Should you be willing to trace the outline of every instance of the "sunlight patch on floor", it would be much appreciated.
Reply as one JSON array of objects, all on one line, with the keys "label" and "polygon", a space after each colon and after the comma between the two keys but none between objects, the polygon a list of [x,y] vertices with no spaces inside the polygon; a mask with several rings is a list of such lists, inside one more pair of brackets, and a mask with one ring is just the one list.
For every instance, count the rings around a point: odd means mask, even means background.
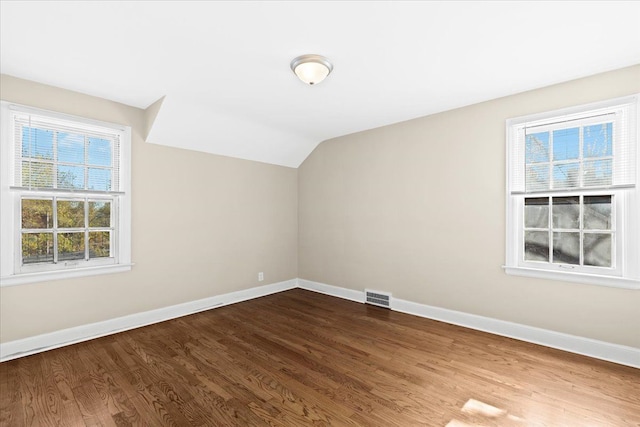
[{"label": "sunlight patch on floor", "polygon": [[468,413],[474,415],[482,415],[488,417],[498,417],[506,415],[507,411],[495,407],[477,400],[473,399],[469,399],[462,408],[462,413]]},{"label": "sunlight patch on floor", "polygon": [[445,427],[475,427],[491,425],[511,426],[524,425],[524,420],[516,416],[510,414],[505,410],[474,399],[469,399],[461,409],[461,418],[465,420],[452,419]]}]

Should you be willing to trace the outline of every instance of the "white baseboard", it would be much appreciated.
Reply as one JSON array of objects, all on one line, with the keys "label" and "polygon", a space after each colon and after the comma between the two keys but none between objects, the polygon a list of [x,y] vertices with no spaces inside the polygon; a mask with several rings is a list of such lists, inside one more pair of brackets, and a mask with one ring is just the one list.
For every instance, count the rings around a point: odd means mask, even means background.
[{"label": "white baseboard", "polygon": [[101,337],[199,312],[295,288],[297,284],[296,278],[286,281],[252,288],[153,310],[134,314],[94,323],[66,329],[0,344],[0,362],[9,360]]},{"label": "white baseboard", "polygon": [[392,310],[440,321],[494,334],[541,345],[633,367],[640,368],[640,349],[558,332],[477,315],[425,305],[400,299],[393,299]]},{"label": "white baseboard", "polygon": [[364,292],[349,289],[302,279],[298,279],[298,287],[303,289],[308,290],[357,302],[364,303],[365,299]]},{"label": "white baseboard", "polygon": [[[392,298],[391,306],[392,310],[448,323],[541,345],[633,367],[640,368],[640,349],[572,335],[534,327],[467,313],[427,305],[395,298]],[[301,279],[298,279],[298,287],[341,298],[364,303],[364,291],[357,291]]]},{"label": "white baseboard", "polygon": [[[5,361],[144,326],[211,309],[264,296],[298,287],[304,289],[361,303],[365,301],[364,292],[302,279],[294,279],[286,281],[257,287],[172,306],[76,327],[0,344],[0,361]],[[637,368],[640,368],[640,349],[591,339],[472,314],[427,305],[395,298],[392,298],[391,305],[392,310],[508,337]]]}]

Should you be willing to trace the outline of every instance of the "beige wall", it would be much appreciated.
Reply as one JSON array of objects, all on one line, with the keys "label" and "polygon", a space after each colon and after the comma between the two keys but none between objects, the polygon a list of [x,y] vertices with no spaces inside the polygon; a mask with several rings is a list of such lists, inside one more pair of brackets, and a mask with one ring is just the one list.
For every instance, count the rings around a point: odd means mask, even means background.
[{"label": "beige wall", "polygon": [[[144,111],[112,102],[3,75],[0,81],[0,95],[3,100],[132,126],[132,259],[135,264],[131,272],[68,280],[7,287],[0,289],[0,341],[6,342],[35,335],[271,283],[292,279],[297,276],[297,170],[289,168],[153,145],[143,141],[147,123]],[[257,274],[264,271],[266,281],[258,283]],[[217,137],[213,128],[210,137]]]},{"label": "beige wall", "polygon": [[640,291],[508,276],[501,270],[505,260],[505,120],[509,118],[607,99],[640,92],[640,65],[579,80],[326,141],[317,147],[299,169],[299,278],[359,290],[368,288],[392,292],[398,298],[624,345],[640,348]]}]

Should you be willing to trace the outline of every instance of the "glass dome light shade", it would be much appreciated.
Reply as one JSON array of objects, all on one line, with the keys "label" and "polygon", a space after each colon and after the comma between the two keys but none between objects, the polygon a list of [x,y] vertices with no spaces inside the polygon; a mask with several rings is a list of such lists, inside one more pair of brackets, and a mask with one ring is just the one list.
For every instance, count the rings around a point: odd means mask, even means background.
[{"label": "glass dome light shade", "polygon": [[311,85],[319,83],[325,79],[332,70],[333,66],[326,58],[319,55],[304,55],[294,59],[291,63],[291,67],[295,74],[305,83]]}]

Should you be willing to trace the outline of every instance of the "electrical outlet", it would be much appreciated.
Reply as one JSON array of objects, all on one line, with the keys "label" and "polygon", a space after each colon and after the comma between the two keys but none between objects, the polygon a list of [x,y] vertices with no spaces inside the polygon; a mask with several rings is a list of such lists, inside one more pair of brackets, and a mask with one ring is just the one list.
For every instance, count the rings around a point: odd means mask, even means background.
[{"label": "electrical outlet", "polygon": [[258,275],[258,281],[263,281],[264,279],[264,274],[263,272],[259,272]]}]

